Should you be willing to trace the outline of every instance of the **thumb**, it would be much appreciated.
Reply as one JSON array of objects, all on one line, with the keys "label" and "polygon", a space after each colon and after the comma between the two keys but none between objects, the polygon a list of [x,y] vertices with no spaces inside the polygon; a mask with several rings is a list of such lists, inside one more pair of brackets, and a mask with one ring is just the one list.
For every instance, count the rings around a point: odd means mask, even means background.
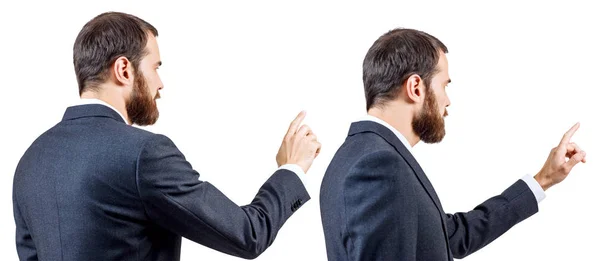
[{"label": "thumb", "polygon": [[564,163],[566,164],[566,172],[569,173],[573,167],[577,164],[582,161],[585,156],[585,152],[582,151],[577,153],[570,158],[568,162]]}]

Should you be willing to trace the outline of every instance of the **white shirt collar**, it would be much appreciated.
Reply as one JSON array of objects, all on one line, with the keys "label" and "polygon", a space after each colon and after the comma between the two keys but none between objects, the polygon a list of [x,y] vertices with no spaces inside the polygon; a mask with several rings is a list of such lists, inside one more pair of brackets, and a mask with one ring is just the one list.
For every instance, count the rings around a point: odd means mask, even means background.
[{"label": "white shirt collar", "polygon": [[74,104],[74,106],[81,105],[94,104],[98,104],[106,106],[112,109],[119,114],[125,123],[128,124],[128,122],[125,118],[119,111],[109,104],[101,100],[93,98],[83,98],[78,101],[78,102]]},{"label": "white shirt collar", "polygon": [[408,150],[412,155],[412,147],[408,141],[403,134],[393,127],[388,123],[378,118],[371,115],[367,115],[362,117],[357,121],[372,121],[380,124],[386,127],[392,131],[398,138]]}]

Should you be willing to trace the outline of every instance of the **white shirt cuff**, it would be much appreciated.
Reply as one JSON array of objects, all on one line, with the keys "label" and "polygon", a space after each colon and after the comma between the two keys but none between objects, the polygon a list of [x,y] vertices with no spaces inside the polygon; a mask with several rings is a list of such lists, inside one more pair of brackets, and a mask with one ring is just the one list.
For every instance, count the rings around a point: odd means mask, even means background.
[{"label": "white shirt cuff", "polygon": [[546,195],[540,184],[530,175],[528,174],[521,178],[528,186],[533,193],[535,197],[538,204],[546,197]]},{"label": "white shirt cuff", "polygon": [[305,173],[301,167],[299,165],[295,164],[286,164],[284,165],[283,165],[277,170],[281,169],[285,169],[293,172],[299,177],[303,184],[304,184]]}]

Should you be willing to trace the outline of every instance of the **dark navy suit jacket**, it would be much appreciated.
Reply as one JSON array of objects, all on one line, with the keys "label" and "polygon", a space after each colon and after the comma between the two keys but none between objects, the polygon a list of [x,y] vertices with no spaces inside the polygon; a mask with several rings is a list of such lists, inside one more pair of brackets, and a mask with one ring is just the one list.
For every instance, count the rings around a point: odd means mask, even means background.
[{"label": "dark navy suit jacket", "polygon": [[438,261],[464,257],[478,250],[494,240],[516,224],[537,212],[537,202],[533,193],[523,180],[519,180],[499,195],[489,199],[467,213],[446,214],[432,185],[415,159],[392,131],[379,123],[368,121],[360,121],[351,125],[348,137],[336,153],[326,172],[321,186],[320,203],[328,260],[367,260]]},{"label": "dark navy suit jacket", "polygon": [[16,245],[20,260],[179,260],[182,236],[201,244],[228,254],[250,259],[259,255],[272,243],[283,224],[310,197],[296,173],[284,169],[276,171],[262,186],[251,204],[240,207],[230,200],[209,182],[199,180],[199,175],[168,137],[151,133],[125,124],[117,112],[103,105],[94,104],[69,107],[64,114],[63,120],[36,139],[20,160],[14,177],[13,192],[14,217],[16,224]]}]

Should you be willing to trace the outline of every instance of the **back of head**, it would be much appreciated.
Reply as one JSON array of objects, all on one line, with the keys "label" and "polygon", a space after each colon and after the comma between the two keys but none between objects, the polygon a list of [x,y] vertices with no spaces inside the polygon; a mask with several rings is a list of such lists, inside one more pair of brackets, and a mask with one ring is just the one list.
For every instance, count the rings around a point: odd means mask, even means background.
[{"label": "back of head", "polygon": [[439,51],[447,53],[447,47],[438,39],[424,32],[412,29],[399,28],[390,31],[378,38],[370,48],[363,62],[363,81],[367,106],[367,110],[375,106],[379,106],[388,101],[396,98],[402,85],[411,75],[416,74],[420,76],[424,81],[425,85],[429,86],[430,80],[436,72],[436,67],[440,56]]},{"label": "back of head", "polygon": [[84,25],[76,39],[73,48],[73,61],[79,89],[80,96],[85,90],[96,90],[100,84],[106,81],[109,76],[109,68],[117,58],[123,56],[132,62],[135,69],[137,69],[140,61],[146,54],[145,48],[148,40],[148,33],[158,36],[158,32],[155,27],[143,20],[133,15],[117,12],[106,12],[97,16]]}]

